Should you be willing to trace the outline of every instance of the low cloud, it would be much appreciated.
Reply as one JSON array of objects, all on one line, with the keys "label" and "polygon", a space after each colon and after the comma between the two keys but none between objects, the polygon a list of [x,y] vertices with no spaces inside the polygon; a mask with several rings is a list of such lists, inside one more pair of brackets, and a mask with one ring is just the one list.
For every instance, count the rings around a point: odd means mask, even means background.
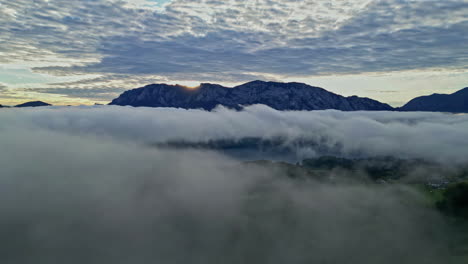
[{"label": "low cloud", "polygon": [[107,100],[110,98],[115,98],[121,93],[125,91],[125,89],[119,88],[100,87],[88,88],[76,88],[71,87],[67,88],[26,88],[21,91],[28,92],[32,92],[46,94],[50,94],[63,95],[72,98],[85,98],[97,100]]},{"label": "low cloud", "polygon": [[[281,171],[265,167],[247,166],[217,152],[159,149],[142,143],[175,139],[198,141],[220,138],[265,137],[283,135],[289,138],[310,137],[326,144],[343,144],[343,153],[356,149],[373,154],[389,153],[426,156],[424,145],[438,150],[441,157],[447,158],[467,153],[462,135],[466,131],[467,117],[426,113],[346,113],[335,111],[297,112],[280,112],[261,106],[252,106],[241,112],[219,109],[214,112],[191,110],[135,108],[107,106],[103,107],[51,107],[39,109],[9,109],[0,111],[0,207],[2,214],[0,229],[2,247],[0,257],[2,263],[200,263],[343,263],[347,262],[372,263],[393,263],[396,258],[401,263],[443,263],[449,256],[447,227],[437,212],[423,205],[424,198],[411,189],[397,185],[367,186],[317,183],[313,181],[297,182],[284,176]],[[409,137],[404,144],[397,144],[404,136]]]},{"label": "low cloud", "polygon": [[413,112],[409,113],[395,112],[342,112],[333,110],[308,112],[304,111],[281,112],[261,105],[256,105],[239,112],[223,108],[219,108],[212,112],[165,108],[138,108],[113,106],[93,107],[57,107],[38,109],[33,111],[12,109],[1,112],[0,118],[3,127],[21,126],[29,130],[37,129],[84,136],[93,136],[146,145],[158,145],[175,142],[204,143],[226,140],[237,142],[247,139],[254,139],[279,142],[278,146],[286,148],[295,160],[327,154],[347,157],[392,156],[404,158],[416,158],[445,163],[466,163],[468,155],[466,131],[468,131],[468,115],[457,115],[438,113]]}]

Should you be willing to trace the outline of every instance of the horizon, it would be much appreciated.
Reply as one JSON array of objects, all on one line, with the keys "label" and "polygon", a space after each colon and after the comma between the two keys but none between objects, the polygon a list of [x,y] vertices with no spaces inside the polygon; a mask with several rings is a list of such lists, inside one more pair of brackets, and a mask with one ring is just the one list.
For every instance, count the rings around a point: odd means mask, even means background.
[{"label": "horizon", "polygon": [[[189,90],[196,90],[200,88],[204,84],[209,84],[220,85],[217,83],[200,83],[195,86],[188,86],[176,83],[175,84],[163,83],[151,83],[141,87],[131,88],[125,91],[142,88],[152,85],[162,85],[177,86],[182,87]],[[56,104],[51,104],[51,106],[84,106],[103,105],[107,105],[111,103],[113,99],[119,98],[117,97],[110,100],[106,102],[101,101],[97,102],[91,102],[87,104],[86,103],[78,104],[61,104],[60,102]],[[26,103],[35,102],[39,102],[50,103],[45,101],[39,100],[32,100],[30,101],[24,101],[14,105],[0,104],[1,106],[8,107],[14,107]],[[244,83],[238,85],[240,85],[249,83],[254,82],[263,82],[267,83],[271,82],[278,83],[299,83],[297,82],[288,82],[270,81],[258,80],[255,80]],[[389,104],[392,108],[397,109],[403,106],[414,98],[413,98],[406,102],[400,105],[395,105]],[[237,85],[230,87],[221,85],[227,89],[232,89],[237,87]],[[324,89],[328,91],[328,90],[322,87],[308,85],[314,88],[320,88]],[[465,87],[455,91],[454,93],[468,88],[468,87]],[[434,94],[421,95],[424,96],[428,96],[442,93],[432,93]],[[341,95],[345,97],[357,96],[354,94],[347,96]],[[359,96],[361,98],[367,98],[374,99],[374,98]],[[123,94],[121,93],[119,96]],[[381,102],[384,103],[386,102]]]},{"label": "horizon", "polygon": [[466,12],[468,8],[467,1],[398,0],[296,1],[263,0],[254,2],[228,1],[223,2],[175,0],[148,1],[144,0],[48,1],[20,0],[0,3],[0,37],[2,44],[0,51],[0,105],[14,105],[28,101],[40,100],[53,104],[76,105],[108,102],[124,91],[153,83],[179,84],[190,87],[203,83],[215,83],[231,87],[256,79],[286,82],[299,82],[323,88],[331,92],[345,96],[354,95],[371,98],[395,107],[400,106],[413,98],[434,93],[449,94],[466,87],[468,77],[466,45],[468,41]]}]

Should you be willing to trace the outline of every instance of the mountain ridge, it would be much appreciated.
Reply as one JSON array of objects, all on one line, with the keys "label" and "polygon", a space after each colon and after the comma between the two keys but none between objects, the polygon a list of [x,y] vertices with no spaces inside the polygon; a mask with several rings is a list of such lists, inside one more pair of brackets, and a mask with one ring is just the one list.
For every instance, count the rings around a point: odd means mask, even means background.
[{"label": "mountain ridge", "polygon": [[20,104],[19,104],[14,107],[37,107],[46,106],[50,106],[52,105],[41,101],[29,101],[31,102],[27,102]]},{"label": "mountain ridge", "polygon": [[443,112],[464,113],[468,113],[468,86],[451,94],[442,94],[436,93],[429,95],[417,97],[411,100],[407,103],[397,110],[404,111],[422,111]]},{"label": "mountain ridge", "polygon": [[189,109],[200,108],[206,110],[211,110],[217,106],[220,105],[230,108],[240,109],[244,106],[256,104],[264,104],[278,110],[316,110],[335,109],[345,111],[374,110],[374,111],[385,110],[393,110],[393,108],[387,104],[368,98],[354,96],[346,97],[330,92],[322,88],[308,85],[303,83],[293,82],[286,83],[278,82],[268,82],[257,80],[230,88],[218,84],[206,83],[202,83],[196,88],[191,89],[180,85],[156,84],[152,84],[139,88],[128,90],[112,101],[109,105],[128,105],[137,107],[141,106],[152,107],[173,107]]}]

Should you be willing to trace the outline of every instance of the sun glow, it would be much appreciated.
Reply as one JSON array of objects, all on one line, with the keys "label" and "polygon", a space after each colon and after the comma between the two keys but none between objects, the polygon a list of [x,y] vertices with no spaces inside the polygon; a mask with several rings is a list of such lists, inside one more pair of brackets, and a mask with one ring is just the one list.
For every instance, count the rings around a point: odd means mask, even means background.
[{"label": "sun glow", "polygon": [[191,82],[182,84],[178,83],[175,83],[171,84],[169,81],[169,84],[180,87],[181,87],[186,90],[196,90],[200,88],[201,86],[202,85],[198,82]]},{"label": "sun glow", "polygon": [[188,90],[196,90],[200,88],[200,85],[194,86],[189,86],[181,85],[177,85],[180,86]]}]

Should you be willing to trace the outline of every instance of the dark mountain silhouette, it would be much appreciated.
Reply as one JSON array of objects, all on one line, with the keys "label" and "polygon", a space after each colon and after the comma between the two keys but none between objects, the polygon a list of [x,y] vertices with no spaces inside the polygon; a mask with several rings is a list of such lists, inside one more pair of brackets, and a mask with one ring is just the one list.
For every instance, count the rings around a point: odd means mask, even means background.
[{"label": "dark mountain silhouette", "polygon": [[451,94],[434,94],[427,96],[423,96],[415,98],[410,101],[402,107],[397,110],[404,111],[422,111],[445,112],[464,113],[468,113],[468,87]]},{"label": "dark mountain silhouette", "polygon": [[50,106],[52,105],[41,101],[30,101],[32,102],[28,102],[14,106],[17,107],[35,107],[46,106]]},{"label": "dark mountain silhouette", "polygon": [[211,110],[218,105],[239,109],[245,106],[256,104],[263,104],[278,110],[315,110],[334,109],[346,111],[367,110],[393,110],[392,106],[367,98],[363,98],[355,96],[345,97],[327,91],[321,88],[293,82],[289,83],[254,81],[236,87],[230,88],[215,84],[204,83],[195,89],[191,89],[180,85],[152,84],[144,87],[131,90],[125,92],[111,102],[110,105],[157,107],[173,107],[189,109],[198,108],[207,110]]}]

